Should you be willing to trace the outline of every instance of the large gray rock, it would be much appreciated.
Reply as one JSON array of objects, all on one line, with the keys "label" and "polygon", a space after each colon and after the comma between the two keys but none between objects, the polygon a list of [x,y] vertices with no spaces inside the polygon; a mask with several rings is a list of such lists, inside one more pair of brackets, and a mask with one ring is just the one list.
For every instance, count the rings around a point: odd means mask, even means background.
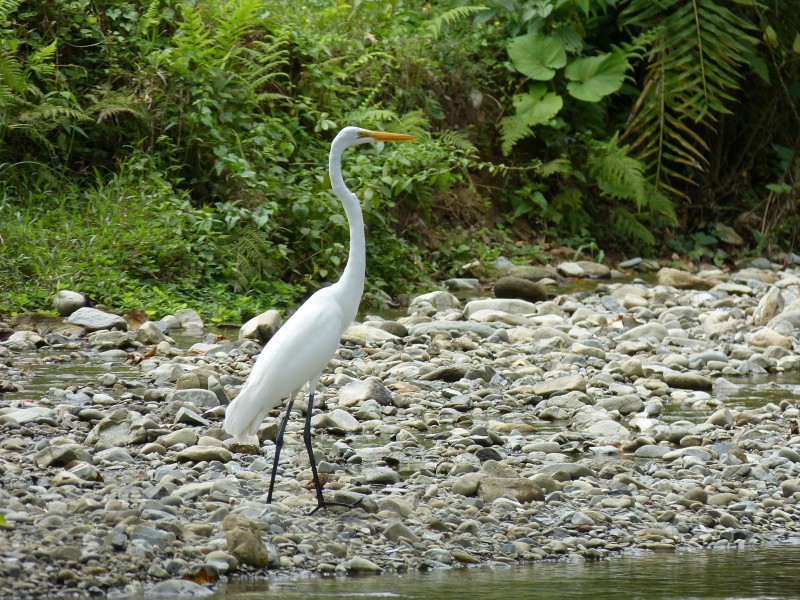
[{"label": "large gray rock", "polygon": [[142,344],[151,345],[155,345],[167,339],[166,337],[157,324],[151,321],[146,321],[137,328],[135,339]]},{"label": "large gray rock", "polygon": [[147,442],[147,433],[143,425],[143,419],[138,413],[132,412],[124,408],[120,408],[100,422],[90,431],[84,443],[94,446],[96,450],[102,450],[107,448],[128,446],[134,444]]},{"label": "large gray rock", "polygon": [[241,326],[239,333],[239,339],[251,339],[257,341],[262,344],[266,344],[275,334],[282,324],[282,319],[280,313],[275,310],[269,310],[254,317]]},{"label": "large gray rock", "polygon": [[417,313],[426,314],[433,314],[437,312],[442,312],[451,309],[458,309],[460,306],[460,302],[453,294],[443,291],[434,291],[416,297],[409,303],[408,314],[412,315]]},{"label": "large gray rock", "polygon": [[480,498],[485,502],[491,502],[503,496],[509,495],[524,503],[544,500],[544,492],[538,485],[529,479],[525,478],[512,478],[484,477],[479,480],[477,488],[477,492]]},{"label": "large gray rock", "polygon": [[370,377],[364,380],[353,381],[344,386],[339,392],[339,404],[347,407],[358,406],[368,400],[374,400],[382,406],[387,406],[392,404],[392,393],[382,382],[379,377]]},{"label": "large gray rock", "polygon": [[313,416],[311,423],[312,427],[323,429],[337,429],[346,432],[357,432],[361,430],[362,426],[355,417],[348,412],[342,409],[336,409],[328,413],[326,412]]},{"label": "large gray rock", "polygon": [[106,329],[118,329],[123,331],[127,331],[128,327],[126,322],[123,317],[102,311],[94,308],[86,307],[82,307],[77,310],[66,319],[67,323],[80,326],[89,331],[96,331]]},{"label": "large gray rock", "polygon": [[409,327],[409,334],[413,336],[422,335],[430,335],[434,333],[441,332],[472,333],[476,334],[479,338],[487,338],[492,336],[498,330],[493,327],[483,324],[470,321],[449,321],[442,320],[417,324]]},{"label": "large gray rock", "polygon": [[493,290],[495,297],[500,298],[515,298],[525,300],[531,302],[537,302],[547,299],[547,292],[545,288],[535,282],[520,277],[506,276],[499,279],[494,283]]},{"label": "large gray rock", "polygon": [[584,377],[580,375],[568,375],[539,382],[534,385],[534,393],[541,396],[548,397],[558,392],[580,391],[585,393],[586,387],[586,381]]},{"label": "large gray rock", "polygon": [[753,324],[757,326],[765,325],[783,310],[784,306],[784,301],[783,296],[779,288],[772,286],[769,290],[760,300],[753,314]]},{"label": "large gray rock", "polygon": [[80,293],[67,290],[60,290],[55,296],[53,300],[53,305],[57,312],[63,317],[67,317],[69,316],[81,308],[86,307],[87,303],[86,297]]},{"label": "large gray rock", "polygon": [[537,314],[537,306],[531,302],[525,300],[498,298],[492,299],[474,300],[466,304],[464,311],[466,318],[470,318],[473,313],[484,310],[496,311],[501,312],[518,315]]},{"label": "large gray rock", "polygon": [[253,521],[242,515],[235,513],[231,513],[223,519],[223,528],[229,552],[240,562],[259,568],[267,567],[273,561],[263,540],[257,522]]},{"label": "large gray rock", "polygon": [[177,389],[170,397],[170,402],[190,403],[199,408],[212,408],[220,405],[219,399],[215,393],[206,389]]},{"label": "large gray rock", "polygon": [[690,273],[672,268],[664,267],[658,271],[657,278],[658,285],[668,286],[680,289],[686,289],[707,288],[708,284],[705,280]]}]

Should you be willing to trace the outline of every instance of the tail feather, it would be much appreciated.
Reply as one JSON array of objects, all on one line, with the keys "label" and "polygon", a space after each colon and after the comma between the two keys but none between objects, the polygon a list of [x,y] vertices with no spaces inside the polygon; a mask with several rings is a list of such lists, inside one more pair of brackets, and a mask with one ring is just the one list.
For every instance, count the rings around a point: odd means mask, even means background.
[{"label": "tail feather", "polygon": [[227,406],[224,427],[226,432],[235,437],[237,441],[243,441],[249,436],[255,435],[267,414],[273,406],[277,405],[280,399],[258,397],[250,393],[246,386],[236,398]]}]

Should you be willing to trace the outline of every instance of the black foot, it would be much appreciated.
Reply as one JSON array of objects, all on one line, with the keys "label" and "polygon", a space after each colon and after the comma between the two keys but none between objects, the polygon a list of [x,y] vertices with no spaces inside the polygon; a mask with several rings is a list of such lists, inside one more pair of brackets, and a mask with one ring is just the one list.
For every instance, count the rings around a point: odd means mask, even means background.
[{"label": "black foot", "polygon": [[332,506],[337,506],[349,508],[354,508],[361,504],[363,498],[362,498],[353,503],[347,503],[322,500],[319,503],[316,508],[309,512],[307,516],[310,516],[317,512],[318,510],[328,508]]}]

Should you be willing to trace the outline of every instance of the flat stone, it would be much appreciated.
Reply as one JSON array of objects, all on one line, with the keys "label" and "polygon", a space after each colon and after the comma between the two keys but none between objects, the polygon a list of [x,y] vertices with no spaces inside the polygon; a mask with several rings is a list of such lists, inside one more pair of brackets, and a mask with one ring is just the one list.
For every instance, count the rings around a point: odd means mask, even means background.
[{"label": "flat stone", "polygon": [[398,542],[402,537],[413,543],[419,542],[420,538],[401,521],[394,521],[387,525],[383,531],[383,536],[387,539],[393,542]]},{"label": "flat stone", "polygon": [[578,391],[585,392],[586,388],[586,381],[584,377],[580,375],[570,375],[546,380],[539,382],[534,385],[534,393],[544,397],[548,397],[556,393],[574,391]]},{"label": "flat stone", "polygon": [[477,492],[479,496],[483,501],[488,503],[492,502],[498,498],[509,495],[524,503],[544,500],[544,493],[542,489],[530,479],[524,478],[510,478],[484,477],[479,480],[477,488]]},{"label": "flat stone", "polygon": [[233,455],[229,450],[223,447],[211,446],[190,446],[181,451],[176,454],[176,459],[179,461],[193,462],[212,461],[216,460],[225,463],[233,460]]},{"label": "flat stone", "polygon": [[89,331],[97,331],[107,329],[118,329],[124,331],[128,330],[127,324],[123,317],[109,313],[90,307],[82,307],[71,314],[66,320],[67,323],[80,326]]}]

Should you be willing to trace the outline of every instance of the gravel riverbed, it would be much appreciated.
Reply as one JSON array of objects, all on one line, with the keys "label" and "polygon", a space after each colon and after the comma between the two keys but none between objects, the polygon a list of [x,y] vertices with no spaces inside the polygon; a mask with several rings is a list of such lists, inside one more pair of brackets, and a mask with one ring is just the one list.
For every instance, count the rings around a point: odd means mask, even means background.
[{"label": "gravel riverbed", "polygon": [[[353,509],[334,507],[308,515],[316,505],[297,413],[288,425],[273,505],[265,504],[279,411],[272,413],[250,444],[236,444],[220,429],[226,405],[240,388],[260,347],[256,341],[207,339],[182,350],[169,335],[204,332],[196,312],[184,311],[133,331],[123,318],[84,306],[66,318],[19,314],[0,329],[0,445],[0,597],[205,594],[227,578],[269,578],[509,565],[545,559],[604,559],[632,552],[731,547],[800,539],[800,391],[781,382],[799,373],[800,271],[761,260],[731,273],[711,269],[694,274],[662,268],[655,283],[602,281],[581,291],[531,302],[514,298],[458,299],[447,290],[415,297],[406,316],[391,321],[370,316],[349,329],[322,379],[313,421],[315,450],[329,500],[360,503]],[[91,376],[37,392],[29,384],[36,371],[66,366],[77,371],[96,364]],[[770,374],[775,400],[743,406],[738,392],[752,377]],[[576,263],[564,263],[551,277],[607,276]],[[273,312],[247,334],[257,338],[276,324]],[[522,267],[515,277],[534,277]]]}]

